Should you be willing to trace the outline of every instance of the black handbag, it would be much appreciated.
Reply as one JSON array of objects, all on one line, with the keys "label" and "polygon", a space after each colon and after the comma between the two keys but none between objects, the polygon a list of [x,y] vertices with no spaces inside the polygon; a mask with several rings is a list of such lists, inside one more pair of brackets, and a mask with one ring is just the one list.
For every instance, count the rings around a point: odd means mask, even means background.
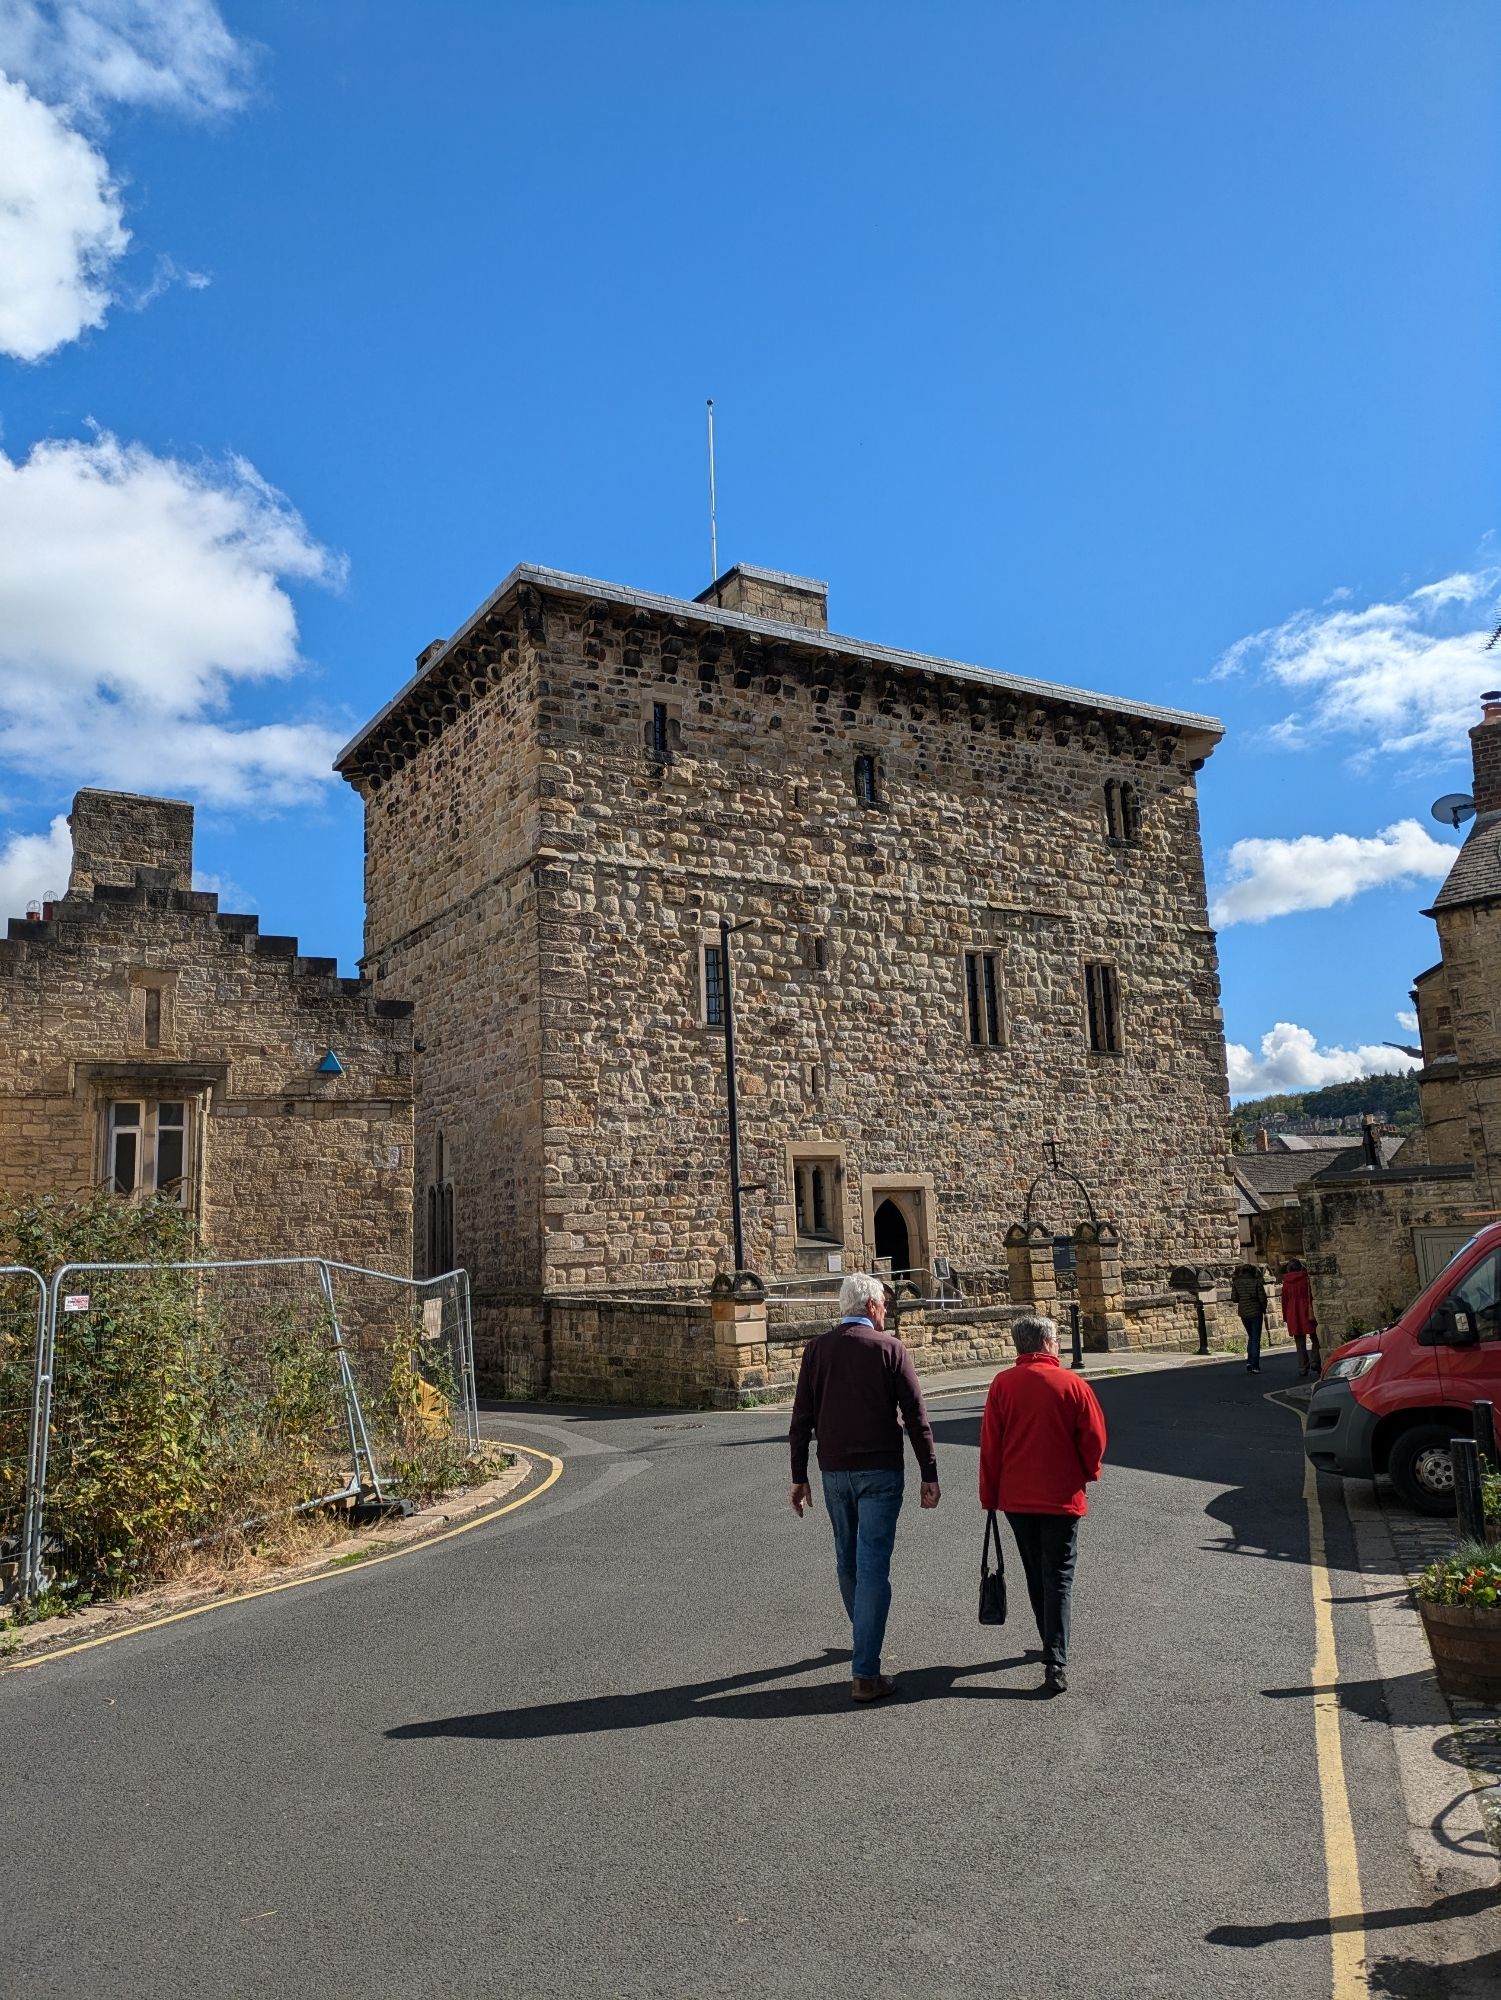
[{"label": "black handbag", "polygon": [[[1000,1529],[996,1510],[989,1510],[983,1546],[978,1618],[981,1625],[1000,1626],[1007,1621],[1007,1597]],[[992,1536],[994,1537],[995,1570],[989,1568],[989,1559]]]}]

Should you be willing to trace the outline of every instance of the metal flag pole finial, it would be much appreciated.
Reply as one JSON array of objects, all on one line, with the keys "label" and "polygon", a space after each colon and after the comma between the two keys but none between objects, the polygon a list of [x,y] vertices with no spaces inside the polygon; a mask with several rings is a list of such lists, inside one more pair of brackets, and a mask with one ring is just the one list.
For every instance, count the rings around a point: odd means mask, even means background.
[{"label": "metal flag pole finial", "polygon": [[718,576],[715,471],[714,413],[713,398],[708,398],[707,403],[708,451],[711,549],[711,583],[717,580]]}]

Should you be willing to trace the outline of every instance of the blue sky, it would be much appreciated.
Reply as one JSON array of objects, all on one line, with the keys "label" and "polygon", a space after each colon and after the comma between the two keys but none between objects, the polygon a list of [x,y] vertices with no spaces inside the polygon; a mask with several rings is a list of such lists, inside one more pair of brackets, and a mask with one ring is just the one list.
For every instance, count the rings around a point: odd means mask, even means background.
[{"label": "blue sky", "polygon": [[0,0],[0,314],[0,891],[12,909],[61,880],[57,817],[80,782],[123,784],[199,800],[199,868],[267,924],[351,965],[360,950],[360,810],[327,758],[519,559],[689,595],[708,581],[703,399],[717,399],[721,555],[827,578],[832,625],[846,633],[1220,714],[1230,734],[1202,776],[1203,822],[1238,1078],[1275,1087],[1353,1073],[1398,1026],[1411,977],[1436,956],[1423,908],[1452,843],[1427,806],[1468,781],[1467,727],[1501,663],[1479,649],[1501,612],[1498,397],[1501,10],[1487,4],[1151,0],[952,6],[519,5],[330,0]]}]

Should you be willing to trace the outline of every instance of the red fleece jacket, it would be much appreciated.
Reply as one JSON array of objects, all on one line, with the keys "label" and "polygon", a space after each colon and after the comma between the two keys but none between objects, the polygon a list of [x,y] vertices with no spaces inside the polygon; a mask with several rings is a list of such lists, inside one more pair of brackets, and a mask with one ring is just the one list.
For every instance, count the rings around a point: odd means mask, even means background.
[{"label": "red fleece jacket", "polygon": [[1062,1368],[1054,1354],[1020,1354],[1015,1365],[996,1376],[989,1391],[982,1420],[979,1481],[980,1507],[1008,1512],[1082,1516],[1088,1511],[1083,1487],[1099,1477],[1106,1441],[1104,1413],[1091,1387]]}]

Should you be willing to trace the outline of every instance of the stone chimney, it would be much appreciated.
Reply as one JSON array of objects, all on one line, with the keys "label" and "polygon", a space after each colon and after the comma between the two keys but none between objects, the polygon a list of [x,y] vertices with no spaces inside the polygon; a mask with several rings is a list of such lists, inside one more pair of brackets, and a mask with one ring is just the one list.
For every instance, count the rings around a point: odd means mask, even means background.
[{"label": "stone chimney", "polygon": [[1474,775],[1473,793],[1477,815],[1501,810],[1501,691],[1489,691],[1482,694],[1483,719],[1470,730]]},{"label": "stone chimney", "polygon": [[75,797],[69,822],[74,853],[68,893],[88,895],[97,885],[132,888],[142,881],[144,870],[154,886],[191,889],[194,808],[186,802],[95,790],[81,790]]},{"label": "stone chimney", "polygon": [[760,619],[827,632],[827,583],[750,565],[736,565],[726,572],[693,601]]},{"label": "stone chimney", "polygon": [[1265,1154],[1271,1151],[1271,1139],[1269,1129],[1263,1125],[1256,1129],[1254,1137],[1254,1148],[1257,1152]]}]

